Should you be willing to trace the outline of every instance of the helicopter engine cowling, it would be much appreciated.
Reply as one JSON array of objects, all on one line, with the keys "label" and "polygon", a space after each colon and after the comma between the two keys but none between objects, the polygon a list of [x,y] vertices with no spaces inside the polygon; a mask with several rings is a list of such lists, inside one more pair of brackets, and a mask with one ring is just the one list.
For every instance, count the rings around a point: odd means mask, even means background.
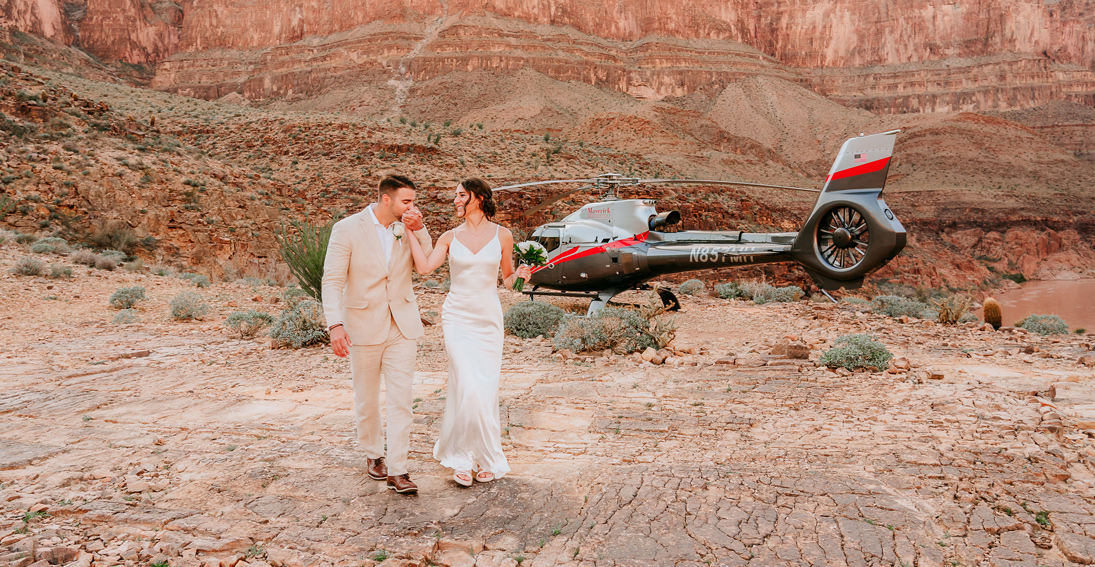
[{"label": "helicopter engine cowling", "polygon": [[853,289],[860,287],[865,276],[881,267],[896,256],[906,245],[906,231],[881,197],[887,175],[897,131],[849,139],[844,143],[811,214],[795,239],[791,254],[823,289],[830,290],[842,287]]}]

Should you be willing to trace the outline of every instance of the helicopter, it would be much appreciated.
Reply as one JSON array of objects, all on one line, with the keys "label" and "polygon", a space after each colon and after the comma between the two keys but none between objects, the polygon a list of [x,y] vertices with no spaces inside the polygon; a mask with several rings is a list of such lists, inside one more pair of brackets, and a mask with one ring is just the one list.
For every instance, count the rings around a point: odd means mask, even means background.
[{"label": "helicopter", "polygon": [[[820,189],[721,180],[643,179],[609,173],[588,179],[539,181],[498,187],[493,190],[515,192],[528,187],[556,184],[584,184],[534,208],[538,210],[572,193],[585,190],[604,190],[603,200],[585,205],[558,221],[546,223],[534,229],[529,238],[547,249],[547,265],[534,267],[525,292],[533,301],[537,295],[590,298],[587,316],[597,312],[620,293],[634,289],[655,290],[668,310],[679,310],[680,303],[670,290],[650,286],[648,282],[663,275],[716,268],[783,262],[799,263],[826,296],[830,290],[860,288],[865,277],[897,256],[906,244],[906,231],[881,196],[887,176],[898,129],[871,135],[860,135],[845,141]],[[810,214],[799,232],[749,233],[738,231],[666,231],[682,221],[679,211],[657,211],[653,198],[618,199],[618,188],[645,185],[686,185],[728,185],[793,190],[820,193]]]}]

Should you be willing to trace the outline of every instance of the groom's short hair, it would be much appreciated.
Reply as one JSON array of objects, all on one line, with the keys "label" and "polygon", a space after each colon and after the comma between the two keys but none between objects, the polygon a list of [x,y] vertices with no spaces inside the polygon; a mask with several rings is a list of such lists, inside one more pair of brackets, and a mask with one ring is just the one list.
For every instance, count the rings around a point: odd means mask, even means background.
[{"label": "groom's short hair", "polygon": [[378,186],[378,200],[384,195],[388,195],[393,198],[395,193],[401,188],[409,188],[416,191],[416,186],[408,177],[401,175],[388,175],[381,180]]}]

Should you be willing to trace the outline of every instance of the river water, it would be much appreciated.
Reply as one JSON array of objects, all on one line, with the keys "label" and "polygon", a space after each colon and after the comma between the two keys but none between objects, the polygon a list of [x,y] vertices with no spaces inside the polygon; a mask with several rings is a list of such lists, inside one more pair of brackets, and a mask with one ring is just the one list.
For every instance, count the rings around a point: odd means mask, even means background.
[{"label": "river water", "polygon": [[1031,281],[1024,283],[1020,289],[1009,291],[996,297],[1001,306],[1003,324],[1010,326],[1030,314],[1056,314],[1066,322],[1071,330],[1079,328],[1095,331],[1095,279],[1083,279],[1079,280]]}]

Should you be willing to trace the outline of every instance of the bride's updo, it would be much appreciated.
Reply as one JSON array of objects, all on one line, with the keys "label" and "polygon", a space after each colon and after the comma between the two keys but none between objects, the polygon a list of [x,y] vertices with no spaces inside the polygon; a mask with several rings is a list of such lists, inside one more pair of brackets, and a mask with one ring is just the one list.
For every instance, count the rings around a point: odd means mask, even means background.
[{"label": "bride's updo", "polygon": [[496,207],[493,198],[493,191],[489,184],[480,178],[473,177],[465,180],[460,183],[467,192],[477,198],[480,208],[483,212],[488,220],[496,214]]}]

